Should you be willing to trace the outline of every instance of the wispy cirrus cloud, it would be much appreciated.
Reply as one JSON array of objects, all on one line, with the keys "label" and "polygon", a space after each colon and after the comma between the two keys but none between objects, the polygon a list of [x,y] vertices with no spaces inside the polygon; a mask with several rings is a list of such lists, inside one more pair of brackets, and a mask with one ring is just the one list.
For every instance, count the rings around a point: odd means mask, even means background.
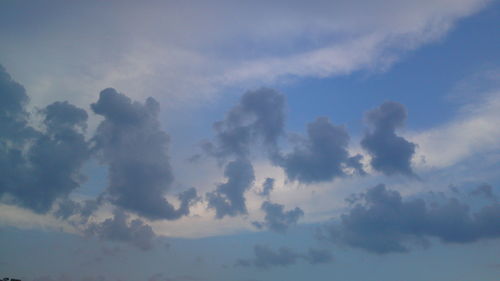
[{"label": "wispy cirrus cloud", "polygon": [[[170,103],[196,103],[218,93],[227,86],[248,86],[263,82],[267,84],[293,77],[324,77],[347,74],[360,70],[384,69],[397,61],[401,54],[441,38],[461,19],[479,11],[491,1],[483,0],[399,1],[384,0],[370,1],[297,1],[250,2],[237,3],[221,0],[209,5],[202,1],[186,2],[172,1],[152,2],[146,6],[131,1],[118,6],[112,1],[105,3],[88,1],[74,5],[57,1],[49,2],[28,20],[22,22],[23,33],[15,33],[8,29],[0,29],[0,34],[6,39],[0,48],[0,59],[29,90],[35,94],[35,105],[56,99],[69,91],[79,93],[69,100],[78,105],[89,104],[95,93],[110,86],[132,94],[132,98],[156,97],[169,98]],[[3,22],[10,24],[20,19],[11,17],[8,12],[26,8],[14,2],[4,8]],[[67,24],[66,17],[72,17],[71,24]],[[21,44],[29,39],[31,44]],[[93,22],[84,25],[91,18]],[[149,14],[145,19],[141,14]]]}]

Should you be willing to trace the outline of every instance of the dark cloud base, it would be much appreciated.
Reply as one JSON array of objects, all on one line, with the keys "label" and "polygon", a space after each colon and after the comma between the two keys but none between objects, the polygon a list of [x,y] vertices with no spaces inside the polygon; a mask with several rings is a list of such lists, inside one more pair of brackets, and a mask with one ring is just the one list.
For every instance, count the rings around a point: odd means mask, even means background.
[{"label": "dark cloud base", "polygon": [[476,211],[472,211],[472,207],[454,198],[449,198],[438,204],[427,202],[423,199],[416,199],[404,200],[399,192],[386,189],[385,185],[378,185],[364,192],[353,202],[354,206],[346,213],[342,215],[338,224],[334,223],[324,228],[322,232],[322,237],[331,241],[379,254],[398,252],[406,252],[410,250],[409,245],[429,246],[429,238],[436,238],[445,243],[469,243],[484,239],[500,238],[500,204],[494,202],[480,208]]},{"label": "dark cloud base", "polygon": [[284,205],[273,203],[269,201],[262,202],[261,208],[265,213],[265,217],[263,222],[256,221],[251,224],[260,229],[266,228],[272,231],[279,233],[285,233],[290,226],[296,225],[300,217],[302,217],[304,214],[303,210],[297,207],[292,210],[284,211]]}]

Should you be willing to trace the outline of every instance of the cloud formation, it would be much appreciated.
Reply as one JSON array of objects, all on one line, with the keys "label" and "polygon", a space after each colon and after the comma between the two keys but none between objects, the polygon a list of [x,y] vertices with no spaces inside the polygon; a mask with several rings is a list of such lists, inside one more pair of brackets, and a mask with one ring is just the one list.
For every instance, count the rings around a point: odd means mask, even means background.
[{"label": "cloud formation", "polygon": [[395,133],[396,129],[402,127],[407,117],[407,113],[405,107],[401,104],[394,102],[385,102],[380,106],[370,111],[366,115],[366,121],[370,128],[361,141],[361,145],[372,157],[370,163],[374,169],[387,175],[394,175],[399,174],[409,176],[415,176],[411,166],[411,159],[415,151],[416,145]]},{"label": "cloud formation", "polygon": [[113,216],[100,223],[91,223],[85,231],[87,235],[98,237],[99,239],[120,242],[129,243],[143,250],[148,250],[152,248],[154,240],[156,236],[151,227],[139,219],[135,219],[129,222],[128,221],[129,217],[123,210],[115,209]]},{"label": "cloud formation", "polygon": [[253,222],[253,225],[260,229],[263,228],[267,228],[272,231],[279,233],[285,233],[289,227],[296,224],[300,217],[301,217],[305,214],[301,209],[297,207],[292,210],[284,211],[284,205],[279,204],[266,201],[262,203],[261,208],[266,214],[263,222],[259,222],[257,221]]},{"label": "cloud formation", "polygon": [[399,192],[386,189],[385,185],[377,185],[361,195],[353,207],[346,213],[342,215],[339,224],[333,224],[325,228],[326,238],[335,242],[366,250],[374,253],[381,254],[396,252],[408,252],[410,244],[425,245],[429,244],[428,238],[437,238],[443,242],[450,243],[469,243],[484,239],[500,238],[500,226],[497,222],[500,217],[500,204],[494,203],[482,207],[475,212],[471,212],[471,207],[464,203],[452,198],[440,204],[430,204],[422,199],[403,200]]},{"label": "cloud formation", "polygon": [[109,165],[109,184],[107,192],[111,201],[116,205],[150,219],[162,219],[175,220],[189,213],[189,203],[196,198],[196,192],[191,192],[181,195],[181,207],[177,209],[165,199],[166,192],[170,189],[173,179],[171,168],[167,152],[169,137],[161,128],[158,120],[159,104],[154,98],[148,98],[144,104],[137,102],[132,102],[129,98],[113,89],[109,88],[101,91],[98,102],[91,104],[92,110],[105,118],[99,125],[93,138],[93,149],[99,156],[101,161]]},{"label": "cloud formation", "polygon": [[284,134],[284,121],[285,117],[284,113],[285,99],[283,95],[272,89],[266,88],[261,88],[257,90],[246,92],[241,98],[239,103],[228,112],[224,120],[216,122],[213,127],[216,133],[214,142],[208,142],[204,144],[205,151],[221,160],[230,156],[241,157],[247,157],[250,151],[251,145],[260,142],[272,153],[276,151],[277,142],[278,138]]},{"label": "cloud formation", "polygon": [[487,184],[482,184],[478,186],[468,194],[475,196],[482,196],[488,199],[494,200],[494,201],[498,200],[497,196],[494,194],[492,185]]},{"label": "cloud formation", "polygon": [[273,178],[266,178],[262,185],[262,190],[258,193],[260,196],[268,198],[274,187],[275,181],[275,179]]},{"label": "cloud formation", "polygon": [[331,254],[328,250],[323,250],[311,249],[305,254],[298,253],[286,247],[282,247],[275,251],[269,247],[264,245],[254,245],[254,253],[255,257],[250,259],[237,259],[235,266],[249,267],[252,266],[262,269],[268,269],[272,267],[278,267],[276,266],[284,267],[295,264],[298,260],[302,259],[310,264],[322,264],[331,262],[333,258]]},{"label": "cloud formation", "polygon": [[337,177],[341,177],[346,175],[345,168],[351,168],[360,174],[365,174],[360,163],[361,155],[350,157],[348,151],[349,136],[346,130],[343,126],[337,126],[332,124],[327,117],[319,117],[313,122],[308,124],[307,138],[302,140],[299,144],[295,146],[292,152],[283,156],[278,159],[277,163],[284,168],[288,178],[292,180],[297,180],[304,183],[310,183],[330,181]]},{"label": "cloud formation", "polygon": [[250,189],[255,179],[253,167],[247,159],[241,158],[228,163],[225,168],[224,176],[228,179],[226,183],[222,183],[217,186],[216,190],[206,194],[209,208],[215,209],[216,213],[216,218],[222,218],[225,216],[235,216],[239,214],[247,214],[247,211],[244,194],[248,189]]},{"label": "cloud formation", "polygon": [[87,199],[82,202],[78,202],[68,198],[63,198],[65,199],[59,201],[53,213],[54,217],[64,220],[66,220],[73,216],[78,215],[81,224],[87,223],[89,219],[99,207],[102,202],[102,197],[99,197],[95,199]]},{"label": "cloud formation", "polygon": [[23,87],[12,79],[2,66],[0,68],[0,105],[0,124],[2,128],[0,135],[0,195],[9,194],[8,201],[40,213],[47,213],[56,199],[65,197],[80,186],[83,180],[80,170],[83,164],[90,156],[90,152],[84,136],[88,114],[84,110],[65,102],[55,102],[40,110],[39,113],[42,119],[41,129],[37,130],[29,125],[29,115],[25,108],[29,99]]}]

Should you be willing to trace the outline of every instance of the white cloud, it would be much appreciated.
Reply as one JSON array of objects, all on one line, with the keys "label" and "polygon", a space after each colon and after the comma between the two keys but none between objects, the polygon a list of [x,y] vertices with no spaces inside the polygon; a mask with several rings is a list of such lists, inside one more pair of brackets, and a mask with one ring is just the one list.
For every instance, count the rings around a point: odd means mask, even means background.
[{"label": "white cloud", "polygon": [[[152,1],[147,3],[110,1],[105,3],[88,1],[73,5],[69,2],[51,9],[40,9],[41,13],[32,15],[30,21],[17,18],[23,33],[0,29],[0,35],[5,43],[0,46],[0,60],[14,76],[28,88],[35,104],[43,104],[58,99],[67,99],[81,106],[87,106],[102,88],[115,87],[133,97],[155,96],[162,100],[165,107],[192,104],[199,104],[228,86],[247,87],[293,77],[323,77],[346,74],[363,69],[384,69],[396,60],[401,52],[413,49],[442,37],[457,21],[483,8],[490,1],[483,0],[397,1],[391,0],[361,1],[229,1]],[[58,9],[65,9],[65,13],[57,13]]]},{"label": "white cloud", "polygon": [[488,94],[479,101],[477,101],[464,107],[455,119],[447,123],[425,131],[412,133],[407,136],[413,141],[418,144],[417,152],[414,158],[415,164],[421,168],[443,168],[451,166],[481,153],[498,151],[500,148],[500,126],[500,91],[496,91]]}]

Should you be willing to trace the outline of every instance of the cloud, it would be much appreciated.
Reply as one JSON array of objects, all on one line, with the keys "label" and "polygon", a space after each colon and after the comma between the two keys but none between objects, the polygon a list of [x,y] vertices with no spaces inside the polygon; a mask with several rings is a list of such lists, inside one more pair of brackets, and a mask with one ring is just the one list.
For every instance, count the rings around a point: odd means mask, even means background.
[{"label": "cloud", "polygon": [[[211,142],[205,142],[204,147],[205,152],[223,162],[229,157],[237,159],[226,165],[224,174],[229,180],[225,183],[219,185],[215,191],[207,193],[208,207],[216,209],[216,218],[222,218],[226,215],[231,216],[247,213],[244,194],[251,186],[255,178],[252,164],[248,159],[252,146],[260,144],[266,148],[269,156],[274,158],[278,151],[277,141],[284,133],[284,123],[285,117],[284,113],[285,99],[283,95],[271,89],[264,88],[253,91],[249,91],[244,94],[237,105],[230,109],[223,120],[215,123],[213,127],[216,133],[215,140]],[[267,182],[266,194],[269,194],[273,184],[272,179]]]},{"label": "cloud", "polygon": [[284,211],[284,206],[276,203],[266,201],[262,203],[261,208],[265,213],[264,222],[260,222],[256,221],[252,223],[258,228],[267,228],[273,231],[280,233],[285,233],[288,228],[292,225],[296,224],[300,217],[304,216],[304,212],[300,208],[296,207],[294,210]]},{"label": "cloud", "polygon": [[135,219],[129,222],[128,221],[129,217],[123,210],[115,209],[113,216],[100,223],[92,223],[86,228],[85,233],[90,236],[95,236],[102,240],[106,240],[120,242],[129,243],[143,250],[148,250],[152,248],[154,240],[156,236],[151,227],[139,219]]},{"label": "cloud", "polygon": [[332,261],[333,261],[333,257],[330,251],[325,249],[318,249],[310,248],[307,254],[303,257],[311,264],[321,264],[328,263]]},{"label": "cloud", "polygon": [[116,205],[150,219],[162,219],[175,220],[189,213],[189,204],[196,196],[196,192],[192,191],[180,195],[181,207],[177,210],[164,198],[172,183],[173,177],[167,151],[169,136],[161,130],[158,119],[159,105],[157,101],[149,97],[144,104],[137,102],[132,102],[129,98],[113,89],[109,88],[101,91],[98,102],[91,104],[92,110],[105,118],[99,125],[93,138],[93,149],[99,156],[101,161],[109,165],[109,185],[107,191],[111,201]]},{"label": "cloud", "polygon": [[254,245],[254,253],[255,257],[250,259],[241,259],[237,260],[235,265],[245,267],[254,266],[261,269],[267,269],[278,266],[283,267],[296,264],[298,260],[302,259],[311,264],[321,264],[331,262],[333,259],[330,252],[326,250],[309,249],[308,253],[304,254],[298,253],[286,247],[281,247],[276,252],[267,246],[261,245]]},{"label": "cloud", "polygon": [[99,197],[95,199],[88,199],[81,202],[75,201],[71,199],[67,198],[60,200],[54,212],[53,213],[54,217],[61,219],[66,220],[75,215],[78,215],[80,220],[80,224],[85,224],[88,220],[97,210],[102,202],[102,197]]},{"label": "cloud", "polygon": [[359,154],[351,158],[347,149],[349,140],[349,136],[346,130],[343,126],[335,126],[325,117],[319,117],[313,122],[308,124],[308,137],[295,147],[291,153],[282,156],[276,162],[284,168],[288,178],[293,180],[297,180],[304,183],[313,183],[317,182],[330,181],[337,177],[341,177],[346,175],[344,168],[354,168],[359,174],[365,174],[359,161],[361,157]]},{"label": "cloud", "polygon": [[216,132],[214,143],[208,142],[204,144],[205,151],[221,160],[225,159],[229,156],[243,157],[247,157],[250,151],[250,146],[259,141],[266,146],[270,152],[275,152],[278,138],[284,134],[284,111],[285,99],[283,95],[271,89],[265,88],[261,88],[257,90],[246,92],[241,98],[239,103],[228,112],[224,120],[216,122],[213,127]]},{"label": "cloud", "polygon": [[76,214],[77,214],[80,209],[80,204],[68,198],[63,199],[58,205],[56,210],[54,213],[55,218],[67,219],[72,216]]},{"label": "cloud", "polygon": [[[420,167],[438,169],[446,167],[452,167],[457,164],[465,162],[478,155],[488,155],[496,151],[500,148],[500,143],[497,141],[500,137],[500,128],[496,124],[500,122],[500,91],[496,90],[485,92],[467,92],[468,96],[472,96],[476,97],[472,102],[468,102],[462,105],[456,116],[450,121],[430,129],[409,134],[408,138],[418,144],[418,149],[414,159],[424,159],[426,160],[418,163]],[[496,79],[500,79],[500,74],[498,74]],[[474,159],[471,165],[476,165]]]},{"label": "cloud", "polygon": [[29,98],[23,86],[12,79],[3,66],[0,65],[0,91],[2,100],[0,103],[0,119],[2,130],[0,131],[0,135],[2,138],[2,143],[21,141],[28,137],[32,137],[35,134],[34,129],[28,126],[28,119],[29,115],[25,108],[25,107],[29,101]]},{"label": "cloud", "polygon": [[223,175],[228,179],[226,183],[222,183],[218,185],[215,191],[206,194],[208,201],[208,206],[215,209],[217,218],[222,218],[225,216],[235,216],[239,214],[246,214],[247,211],[244,194],[251,186],[255,178],[252,164],[246,159],[242,158],[233,161],[227,164]]},{"label": "cloud", "polygon": [[428,238],[437,238],[443,242],[450,243],[469,243],[484,239],[500,238],[500,228],[497,222],[500,212],[500,204],[496,203],[484,206],[474,213],[468,205],[455,199],[446,199],[442,204],[431,204],[421,199],[403,200],[399,192],[386,189],[385,185],[377,185],[361,195],[357,203],[346,213],[342,214],[339,224],[332,224],[325,228],[326,237],[332,241],[379,254],[383,254],[395,252],[407,252],[409,244],[428,245]]},{"label": "cloud", "polygon": [[492,186],[488,184],[482,184],[478,186],[468,194],[475,196],[483,196],[486,198],[494,200],[497,200],[497,196],[494,194]]},{"label": "cloud", "polygon": [[84,179],[80,172],[82,165],[91,156],[84,135],[84,131],[86,127],[87,114],[84,110],[65,102],[55,102],[40,110],[39,113],[42,118],[41,130],[36,130],[29,126],[30,119],[25,107],[29,99],[23,87],[12,79],[2,66],[0,68],[0,89],[2,102],[0,108],[0,124],[2,128],[0,135],[0,164],[1,170],[0,195],[7,194],[11,196],[11,202],[40,213],[47,213],[56,199],[65,197],[81,185]]},{"label": "cloud", "polygon": [[273,178],[266,178],[262,185],[262,190],[258,194],[263,197],[269,197],[269,196],[272,191],[274,187],[275,179]]},{"label": "cloud", "polygon": [[[248,85],[255,81],[274,81],[291,77],[323,77],[348,74],[358,70],[385,69],[405,52],[441,38],[460,20],[480,10],[492,1],[483,0],[397,1],[384,0],[368,1],[301,1],[254,2],[240,5],[223,0],[208,5],[202,1],[181,3],[157,2],[147,6],[132,2],[120,5],[96,6],[99,1],[91,0],[77,6],[71,3],[51,3],[29,14],[28,7],[9,3],[0,15],[8,25],[24,28],[22,33],[9,29],[1,30],[0,35],[6,41],[0,48],[0,60],[9,62],[21,81],[28,81],[30,91],[35,91],[36,104],[41,104],[48,98],[56,99],[71,90],[76,93],[73,102],[83,106],[93,99],[92,94],[105,87],[113,85],[127,92],[146,96],[157,95],[173,101],[175,107],[179,101],[202,103],[226,86]],[[57,11],[64,8],[72,17],[74,25],[67,25],[65,16]],[[47,39],[42,43],[29,40],[41,34]],[[61,42],[75,42],[70,49],[62,47]],[[120,38],[130,38],[133,44],[124,44]],[[8,12],[20,15],[10,18]]]},{"label": "cloud", "polygon": [[411,159],[415,152],[416,145],[395,133],[396,129],[403,126],[408,114],[404,106],[395,102],[385,102],[380,106],[370,111],[366,115],[366,121],[371,128],[365,135],[361,142],[362,147],[372,156],[370,163],[374,169],[387,175],[394,175],[399,174],[409,176],[415,176],[411,166]]}]

